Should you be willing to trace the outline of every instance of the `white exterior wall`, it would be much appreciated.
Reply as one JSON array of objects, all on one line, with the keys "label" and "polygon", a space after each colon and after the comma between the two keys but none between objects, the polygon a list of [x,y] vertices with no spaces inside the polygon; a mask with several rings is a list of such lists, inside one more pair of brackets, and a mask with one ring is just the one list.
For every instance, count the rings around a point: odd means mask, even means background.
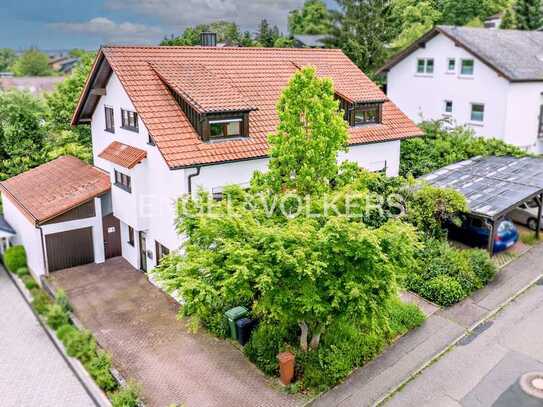
[{"label": "white exterior wall", "polygon": [[28,268],[39,282],[39,276],[45,275],[44,261],[42,249],[40,230],[33,224],[5,194],[2,194],[2,200],[4,216],[6,220],[16,232],[16,234],[12,241],[16,245],[23,245],[26,251]]},{"label": "white exterior wall", "polygon": [[[106,95],[101,98],[94,113],[91,124],[94,161],[96,166],[109,172],[114,185],[114,169],[131,177],[132,190],[130,194],[112,184],[112,197],[113,213],[121,222],[122,255],[136,268],[140,267],[140,254],[138,231],[144,231],[146,235],[146,250],[153,253],[153,259],[147,258],[147,267],[150,271],[156,264],[155,240],[171,250],[179,248],[182,242],[175,229],[175,202],[182,195],[188,193],[188,176],[196,172],[196,168],[170,170],[156,146],[148,145],[148,131],[139,117],[139,133],[121,129],[121,108],[134,111],[134,107],[115,74],[113,74],[106,88]],[[248,184],[255,170],[266,171],[269,159],[265,158],[200,167],[200,175],[192,177],[192,190],[194,194],[200,189],[211,192],[215,188],[219,188],[231,184]],[[347,153],[343,153],[337,158],[341,161],[348,159],[370,170],[382,170],[386,166],[388,175],[397,175],[399,168],[399,157],[400,141],[354,146]],[[102,159],[98,156],[113,140],[145,150],[148,157],[133,168],[129,170]],[[104,105],[114,108],[115,134],[105,132]],[[128,225],[134,228],[134,247],[128,243]]]},{"label": "white exterior wall", "polygon": [[[87,218],[64,222],[42,225],[40,233],[40,227],[36,227],[10,199],[3,195],[3,204],[4,216],[7,222],[17,231],[12,243],[24,245],[26,251],[28,267],[39,282],[41,276],[46,274],[46,259],[44,259],[44,253],[47,249],[44,237],[50,234],[89,227],[92,227],[93,243],[95,262],[98,263],[104,262],[105,258],[103,239],[101,204],[100,198],[94,198],[95,210],[95,217]],[[42,234],[43,236],[43,247],[42,244]]]},{"label": "white exterior wall", "polygon": [[543,82],[527,82],[523,83],[513,83],[509,86],[509,90],[507,102],[507,112],[505,126],[505,136],[504,141],[511,144],[517,145],[535,153],[543,154],[543,144],[538,138],[540,107],[543,103]]},{"label": "white exterior wall", "polygon": [[[419,122],[424,119],[440,119],[445,117],[444,104],[445,100],[453,101],[453,111],[452,116],[458,124],[466,124],[473,129],[478,136],[506,139],[505,127],[507,112],[507,100],[509,89],[509,81],[498,75],[496,71],[490,68],[480,60],[440,33],[427,43],[425,48],[420,48],[391,68],[388,74],[387,85],[387,92],[390,99],[410,118],[415,122]],[[416,73],[417,63],[418,58],[434,58],[434,73],[430,75]],[[484,123],[470,121],[471,103],[483,103],[485,106]],[[474,76],[460,76],[461,59],[474,59]],[[456,58],[456,66],[454,74],[447,72],[448,58]]]}]

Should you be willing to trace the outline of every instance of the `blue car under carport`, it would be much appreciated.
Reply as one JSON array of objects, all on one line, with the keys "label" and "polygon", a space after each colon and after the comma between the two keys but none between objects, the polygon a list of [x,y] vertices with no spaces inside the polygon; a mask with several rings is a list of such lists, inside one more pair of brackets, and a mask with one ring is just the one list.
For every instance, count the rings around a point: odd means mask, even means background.
[{"label": "blue car under carport", "polygon": [[[454,239],[466,244],[470,246],[487,248],[490,234],[490,226],[481,219],[475,217],[463,216],[461,226],[451,225],[448,226],[449,236]],[[500,252],[514,245],[519,240],[519,234],[515,225],[510,220],[504,219],[497,223],[497,229],[495,235],[493,249],[494,253]]]}]

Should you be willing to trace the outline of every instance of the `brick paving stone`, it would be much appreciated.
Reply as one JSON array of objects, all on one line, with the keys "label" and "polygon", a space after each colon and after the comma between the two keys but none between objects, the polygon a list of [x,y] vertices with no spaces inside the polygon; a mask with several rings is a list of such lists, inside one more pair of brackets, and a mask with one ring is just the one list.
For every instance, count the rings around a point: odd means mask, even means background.
[{"label": "brick paving stone", "polygon": [[61,355],[36,319],[30,308],[0,265],[0,407],[24,407],[29,406],[52,407],[78,407],[95,406],[92,401]]},{"label": "brick paving stone", "polygon": [[112,354],[114,364],[126,378],[133,378],[142,385],[144,400],[147,406],[163,407],[174,403],[202,407],[208,406],[235,407],[251,406],[289,407],[303,404],[304,400],[297,396],[288,395],[277,388],[275,382],[267,378],[237,349],[227,341],[217,339],[202,330],[195,334],[188,333],[185,320],[178,320],[177,315],[179,307],[176,302],[150,283],[144,274],[134,269],[120,256],[100,265],[92,264],[52,273],[50,280],[53,285],[65,289],[78,317],[85,326],[93,331],[100,345]]}]

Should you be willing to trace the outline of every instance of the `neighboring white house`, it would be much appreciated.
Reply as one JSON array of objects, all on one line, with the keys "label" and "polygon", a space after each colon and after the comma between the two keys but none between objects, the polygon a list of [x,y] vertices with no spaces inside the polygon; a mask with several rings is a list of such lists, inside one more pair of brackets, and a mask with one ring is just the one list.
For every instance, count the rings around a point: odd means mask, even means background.
[{"label": "neighboring white house", "polygon": [[[314,65],[319,75],[333,78],[337,95],[346,113],[345,118],[350,124],[350,148],[337,159],[352,160],[369,169],[395,175],[399,172],[400,139],[421,135],[419,130],[340,50],[195,47],[103,47],[99,52],[71,124],[91,124],[94,165],[108,174],[112,190],[96,197],[96,216],[105,214],[103,227],[96,227],[96,236],[101,235],[106,242],[106,248],[94,247],[94,261],[99,262],[119,253],[136,268],[145,271],[151,270],[167,252],[180,247],[182,240],[175,229],[176,201],[181,195],[194,193],[201,189],[212,192],[217,197],[227,184],[248,184],[255,170],[265,171],[267,167],[268,134],[276,129],[278,118],[275,107],[282,91],[295,72],[305,65]],[[17,232],[16,242],[24,243],[33,260],[30,267],[40,274],[52,269],[33,253],[41,250],[49,252],[47,241],[43,247],[35,223],[23,222],[23,216],[13,216],[8,203],[6,218]],[[70,248],[64,256],[70,256]]]},{"label": "neighboring white house", "polygon": [[543,153],[543,95],[543,32],[442,26],[437,26],[391,60],[380,69],[380,73],[387,73],[387,94],[394,103],[413,120],[452,118],[456,123],[469,126],[479,136],[497,138],[532,152]]}]

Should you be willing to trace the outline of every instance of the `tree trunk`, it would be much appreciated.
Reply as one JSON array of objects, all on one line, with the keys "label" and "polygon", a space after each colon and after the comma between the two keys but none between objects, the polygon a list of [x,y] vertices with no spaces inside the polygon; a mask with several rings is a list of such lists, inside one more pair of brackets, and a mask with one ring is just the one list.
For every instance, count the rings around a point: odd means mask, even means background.
[{"label": "tree trunk", "polygon": [[301,330],[300,339],[300,348],[303,352],[307,352],[308,348],[308,327],[305,321],[299,321],[299,326]]},{"label": "tree trunk", "polygon": [[323,330],[322,327],[319,327],[315,332],[312,337],[310,344],[310,346],[312,350],[316,350],[318,347],[320,342],[320,338]]}]

